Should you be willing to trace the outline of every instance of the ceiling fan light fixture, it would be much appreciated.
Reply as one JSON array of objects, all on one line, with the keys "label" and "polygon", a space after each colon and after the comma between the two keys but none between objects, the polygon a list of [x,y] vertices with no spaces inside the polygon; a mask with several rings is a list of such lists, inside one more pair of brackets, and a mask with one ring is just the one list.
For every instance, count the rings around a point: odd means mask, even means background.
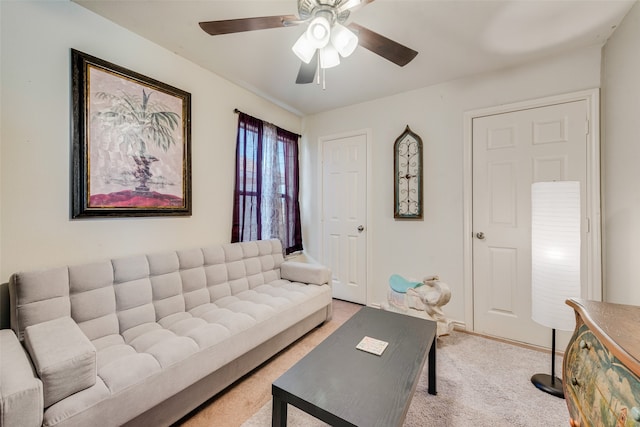
[{"label": "ceiling fan light fixture", "polygon": [[331,42],[340,55],[345,58],[352,54],[358,45],[358,37],[354,33],[344,26],[336,22],[333,27],[331,33]]},{"label": "ceiling fan light fixture", "polygon": [[306,32],[300,36],[296,42],[292,47],[292,50],[300,60],[307,64],[311,61],[316,51],[316,47],[311,44],[307,38]]},{"label": "ceiling fan light fixture", "polygon": [[320,49],[320,67],[324,69],[334,67],[340,64],[340,56],[337,50],[330,44]]},{"label": "ceiling fan light fixture", "polygon": [[[345,25],[352,13],[373,2],[375,0],[297,0],[298,15],[286,15],[266,16],[199,22],[200,27],[208,34],[213,36],[274,28],[287,27],[304,24],[303,33],[295,42],[291,49],[302,62],[296,81],[298,85],[312,82],[315,75],[320,75],[321,67],[324,80],[324,69],[338,65],[341,59],[350,56],[359,45],[379,56],[401,67],[406,65],[414,59],[418,52],[353,22],[348,23],[348,30]],[[326,50],[319,52],[327,46]]]},{"label": "ceiling fan light fixture", "polygon": [[323,16],[316,16],[310,23],[307,29],[306,34],[307,40],[316,48],[322,48],[327,45],[329,41],[331,32],[330,24],[328,20]]}]

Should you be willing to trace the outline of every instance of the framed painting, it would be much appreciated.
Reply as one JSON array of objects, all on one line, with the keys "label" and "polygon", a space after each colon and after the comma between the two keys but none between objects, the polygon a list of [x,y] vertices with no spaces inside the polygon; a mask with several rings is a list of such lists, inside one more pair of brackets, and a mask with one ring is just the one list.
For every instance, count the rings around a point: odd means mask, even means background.
[{"label": "framed painting", "polygon": [[191,216],[191,95],[187,92],[76,50],[71,49],[72,89],[72,218],[93,217]]}]

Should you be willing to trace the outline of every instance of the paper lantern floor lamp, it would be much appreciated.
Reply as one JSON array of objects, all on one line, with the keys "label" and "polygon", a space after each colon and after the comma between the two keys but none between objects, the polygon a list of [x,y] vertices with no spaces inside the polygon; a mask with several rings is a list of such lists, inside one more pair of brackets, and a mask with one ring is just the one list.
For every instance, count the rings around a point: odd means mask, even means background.
[{"label": "paper lantern floor lamp", "polygon": [[556,329],[571,331],[575,328],[575,316],[570,307],[565,304],[566,299],[580,295],[580,231],[581,227],[580,206],[580,183],[572,181],[555,181],[532,183],[532,318],[535,322],[552,329],[551,375],[545,374],[536,374],[531,379],[532,383],[541,390],[556,396],[563,398],[562,380],[555,376],[555,341]]}]

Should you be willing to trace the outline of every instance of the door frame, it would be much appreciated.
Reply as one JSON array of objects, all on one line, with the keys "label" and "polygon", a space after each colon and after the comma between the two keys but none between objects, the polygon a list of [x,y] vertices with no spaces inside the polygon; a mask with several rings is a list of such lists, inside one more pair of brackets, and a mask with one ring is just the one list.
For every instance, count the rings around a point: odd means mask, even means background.
[{"label": "door frame", "polygon": [[372,191],[371,187],[372,179],[372,131],[370,127],[362,129],[326,135],[318,137],[318,142],[317,146],[318,152],[318,168],[317,177],[319,185],[318,204],[321,210],[319,217],[319,228],[321,232],[319,240],[319,249],[320,261],[324,263],[324,225],[324,178],[323,173],[324,155],[323,145],[326,141],[364,135],[366,139],[366,148],[367,152],[366,167],[366,213],[365,230],[367,239],[366,246],[366,294],[365,301],[367,306],[371,304],[370,299],[371,292],[369,286],[371,275],[371,261],[373,234],[373,222],[371,217],[372,207]]},{"label": "door frame", "polygon": [[598,88],[581,91],[468,111],[464,113],[463,169],[464,173],[463,184],[463,281],[465,312],[465,329],[474,331],[474,288],[473,265],[473,169],[473,156],[472,143],[473,119],[488,116],[576,101],[586,101],[588,114],[587,129],[587,153],[586,192],[587,196],[586,207],[588,220],[587,229],[588,238],[587,245],[587,299],[601,301],[603,296],[602,281],[602,268],[600,183],[600,94]]}]

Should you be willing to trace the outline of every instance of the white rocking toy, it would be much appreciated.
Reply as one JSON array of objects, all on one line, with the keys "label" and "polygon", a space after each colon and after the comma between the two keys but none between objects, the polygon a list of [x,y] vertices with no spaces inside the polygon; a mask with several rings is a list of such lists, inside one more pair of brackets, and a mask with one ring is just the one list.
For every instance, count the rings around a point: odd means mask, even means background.
[{"label": "white rocking toy", "polygon": [[437,322],[437,336],[447,335],[453,330],[453,324],[444,314],[442,307],[448,303],[451,297],[450,289],[448,285],[440,281],[438,276],[428,276],[421,282],[415,282],[407,280],[396,274],[390,277],[389,282],[390,288],[388,294],[388,304],[383,306],[384,309],[423,318]]}]

